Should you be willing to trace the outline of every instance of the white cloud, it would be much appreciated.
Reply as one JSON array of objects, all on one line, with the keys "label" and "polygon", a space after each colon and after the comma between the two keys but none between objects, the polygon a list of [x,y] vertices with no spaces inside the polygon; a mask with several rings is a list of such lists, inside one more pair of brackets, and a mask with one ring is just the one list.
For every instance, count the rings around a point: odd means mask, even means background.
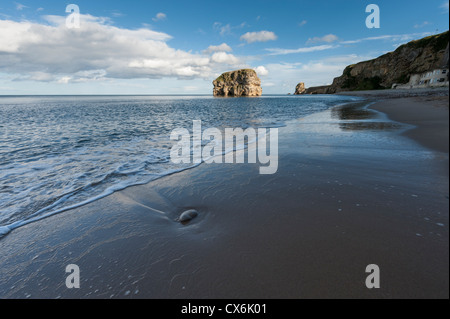
[{"label": "white cloud", "polygon": [[340,44],[353,44],[360,43],[366,41],[386,40],[394,42],[401,42],[405,43],[412,40],[417,38],[421,38],[432,34],[429,32],[423,32],[421,33],[406,34],[394,35],[384,35],[380,36],[363,38],[354,40],[351,40],[341,41]]},{"label": "white cloud", "polygon": [[216,46],[212,45],[207,48],[207,49],[203,51],[203,53],[208,54],[208,53],[223,52],[231,52],[232,50],[232,48],[228,45],[226,43],[222,43],[222,44]]},{"label": "white cloud", "polygon": [[117,10],[115,10],[111,12],[111,15],[114,17],[123,17],[124,15],[123,13]]},{"label": "white cloud", "polygon": [[414,27],[415,28],[422,28],[426,26],[431,24],[430,22],[426,21],[423,22],[419,24],[415,24]]},{"label": "white cloud", "polygon": [[329,34],[322,37],[317,37],[309,38],[307,42],[307,44],[319,43],[322,42],[331,43],[336,41],[339,39],[336,35],[332,34]]},{"label": "white cloud", "polygon": [[219,31],[219,34],[222,36],[230,35],[232,34],[232,30],[237,29],[241,29],[245,27],[247,25],[246,22],[242,22],[241,24],[234,26],[233,26],[229,24],[224,25],[220,22],[214,22],[213,27],[216,31]]},{"label": "white cloud", "polygon": [[223,36],[231,33],[231,28],[230,24],[226,24],[228,25],[222,26],[220,28],[220,35],[222,35]]},{"label": "white cloud", "polygon": [[263,42],[272,41],[277,39],[277,37],[275,33],[270,31],[261,31],[257,32],[248,32],[241,36],[240,39],[241,41],[245,41],[248,43],[259,42]]},{"label": "white cloud", "polygon": [[211,61],[222,64],[236,65],[239,64],[240,60],[233,55],[225,52],[217,52],[213,54],[211,58]]},{"label": "white cloud", "polygon": [[[109,78],[126,79],[175,77],[180,78],[195,78],[208,79],[213,78],[216,73],[224,69],[245,65],[241,59],[231,54],[224,52],[215,52],[211,55],[205,54],[196,54],[172,48],[165,42],[172,38],[168,34],[144,28],[133,30],[112,26],[109,19],[87,15],[81,15],[81,29],[70,29],[65,26],[65,16],[45,16],[47,24],[25,21],[18,22],[9,20],[0,20],[0,68],[3,73],[9,74],[17,80],[52,81],[63,83],[76,82],[99,81]],[[224,45],[220,45],[221,49],[227,49]]]},{"label": "white cloud", "polygon": [[62,77],[56,82],[63,84],[66,84],[70,82],[71,78],[72,77],[66,76]]},{"label": "white cloud", "polygon": [[449,13],[449,1],[447,1],[443,3],[440,7],[440,8],[444,10],[445,13]]},{"label": "white cloud", "polygon": [[282,55],[300,53],[307,53],[332,49],[339,47],[339,45],[319,45],[321,46],[304,47],[296,49],[292,49],[272,48],[268,48],[264,50],[271,52],[268,54],[270,55]]},{"label": "white cloud", "polygon": [[26,8],[30,8],[29,7],[20,3],[14,2],[16,6],[16,10],[21,11]]},{"label": "white cloud", "polygon": [[256,72],[258,76],[266,76],[270,73],[269,72],[264,66],[259,66],[254,69]]},{"label": "white cloud", "polygon": [[298,25],[300,26],[298,27],[301,27],[307,24],[307,20],[305,20],[301,21]]},{"label": "white cloud", "polygon": [[156,22],[159,21],[165,20],[167,17],[168,16],[164,13],[157,13],[157,15],[153,18],[151,19]]}]

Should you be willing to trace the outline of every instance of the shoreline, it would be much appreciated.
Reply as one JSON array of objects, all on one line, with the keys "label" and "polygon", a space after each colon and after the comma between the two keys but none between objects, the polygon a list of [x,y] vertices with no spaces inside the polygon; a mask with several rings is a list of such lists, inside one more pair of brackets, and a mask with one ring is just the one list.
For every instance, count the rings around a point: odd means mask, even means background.
[{"label": "shoreline", "polygon": [[[414,100],[387,100],[370,106],[368,111],[344,106],[295,121],[288,127],[280,129],[280,169],[274,176],[261,176],[256,165],[203,165],[139,186],[133,186],[87,205],[19,228],[0,240],[1,261],[0,298],[315,298],[448,298],[448,173],[443,175],[440,167],[448,161],[448,153],[426,149],[398,133],[400,124],[378,118],[371,109],[383,112],[394,121],[405,119],[405,110]],[[364,285],[366,265],[377,263],[382,271],[382,289],[368,290]],[[81,289],[70,290],[65,287],[64,266],[75,263],[82,271]],[[186,226],[175,222],[180,213],[189,209],[196,209],[200,216]],[[430,131],[430,126],[421,121],[408,120],[418,128],[405,131],[420,135]],[[433,107],[431,101],[425,101],[426,109],[416,105],[416,117]],[[423,144],[434,140],[432,132]]]},{"label": "shoreline", "polygon": [[[403,98],[400,100],[387,100],[383,102],[378,102],[370,107],[386,114],[392,120],[413,125],[416,127],[404,133],[404,135],[409,137],[428,148],[440,152],[445,153],[449,153],[449,125],[448,121],[449,113],[449,96],[433,97],[432,98],[422,97]],[[424,102],[431,106],[424,110]]]},{"label": "shoreline", "polygon": [[412,139],[418,143],[434,151],[445,153],[449,152],[449,88],[436,88],[434,89],[422,89],[366,91],[344,92],[338,93],[338,95],[347,95],[363,97],[373,101],[375,103],[370,108],[381,112],[387,115],[390,120],[416,126],[402,134]]}]

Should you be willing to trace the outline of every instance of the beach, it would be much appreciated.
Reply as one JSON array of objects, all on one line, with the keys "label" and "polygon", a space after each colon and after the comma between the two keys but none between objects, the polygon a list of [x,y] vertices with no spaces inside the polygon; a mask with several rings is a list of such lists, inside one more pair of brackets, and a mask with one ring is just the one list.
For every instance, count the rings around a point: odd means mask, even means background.
[{"label": "beach", "polygon": [[410,124],[416,126],[414,129],[408,130],[405,134],[426,147],[436,150],[440,152],[448,153],[449,149],[448,142],[449,131],[447,118],[448,112],[448,88],[443,89],[427,90],[426,89],[406,90],[363,91],[354,93],[354,95],[367,98],[369,99],[375,97],[387,99],[382,103],[372,106],[373,109],[386,113],[392,120]]},{"label": "beach", "polygon": [[[449,254],[448,89],[421,93],[396,92],[347,93],[369,99],[348,104],[291,121],[279,129],[279,165],[277,174],[259,175],[259,164],[205,164],[155,180],[145,185],[129,187],[86,205],[17,228],[0,240],[0,298],[245,298],[254,299],[277,298],[449,298]],[[79,265],[81,281],[79,289],[68,289],[65,283],[68,264]],[[381,288],[371,289],[366,288],[366,267],[372,264],[379,265]],[[184,226],[176,220],[182,211],[197,209],[199,216]]]}]

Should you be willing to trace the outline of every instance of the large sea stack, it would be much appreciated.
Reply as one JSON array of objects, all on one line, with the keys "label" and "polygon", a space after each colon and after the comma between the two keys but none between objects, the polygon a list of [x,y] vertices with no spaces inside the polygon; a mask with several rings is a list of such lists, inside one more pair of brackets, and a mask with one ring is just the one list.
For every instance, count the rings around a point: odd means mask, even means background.
[{"label": "large sea stack", "polygon": [[261,82],[257,75],[255,71],[251,69],[242,69],[238,70],[224,73],[215,80],[213,82],[214,87],[213,92],[214,96],[227,97],[227,96],[234,97],[245,96],[249,97],[254,96],[261,96],[262,94]]}]

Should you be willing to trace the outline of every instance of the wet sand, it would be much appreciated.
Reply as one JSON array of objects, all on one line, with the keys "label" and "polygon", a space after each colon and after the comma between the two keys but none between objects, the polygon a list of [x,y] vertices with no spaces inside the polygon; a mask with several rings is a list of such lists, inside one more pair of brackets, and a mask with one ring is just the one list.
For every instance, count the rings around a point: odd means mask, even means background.
[{"label": "wet sand", "polygon": [[[90,204],[17,229],[0,240],[0,298],[445,298],[449,297],[448,173],[443,173],[442,167],[448,164],[448,152],[425,141],[414,141],[412,124],[417,125],[423,134],[443,134],[408,118],[411,114],[399,105],[412,105],[410,100],[381,101],[371,107],[386,112],[395,122],[390,121],[385,114],[361,107],[367,103],[344,106],[290,122],[279,134],[279,169],[275,175],[259,175],[259,164],[203,164],[196,168],[168,176],[143,186],[132,187]],[[69,264],[78,264],[81,272],[81,289],[67,289],[65,267]],[[378,264],[381,272],[381,288],[369,290],[365,285],[368,264]],[[200,215],[185,226],[175,220],[184,211],[194,208]],[[435,114],[435,121],[441,121],[441,113],[428,111],[435,106],[429,101],[417,102],[426,114]]]},{"label": "wet sand", "polygon": [[449,124],[448,120],[449,114],[449,93],[448,88],[438,88],[436,89],[396,90],[345,92],[339,93],[343,95],[350,95],[363,97],[369,99],[383,100],[382,103],[378,103],[370,107],[387,114],[392,120],[410,124],[416,126],[404,134],[427,147],[440,152],[449,152]]},{"label": "wet sand", "polygon": [[379,103],[375,104],[372,108],[388,114],[389,118],[416,126],[416,127],[404,133],[405,135],[417,141],[423,145],[437,151],[447,153],[449,152],[449,96],[442,97],[421,97],[397,99],[392,99]]}]

